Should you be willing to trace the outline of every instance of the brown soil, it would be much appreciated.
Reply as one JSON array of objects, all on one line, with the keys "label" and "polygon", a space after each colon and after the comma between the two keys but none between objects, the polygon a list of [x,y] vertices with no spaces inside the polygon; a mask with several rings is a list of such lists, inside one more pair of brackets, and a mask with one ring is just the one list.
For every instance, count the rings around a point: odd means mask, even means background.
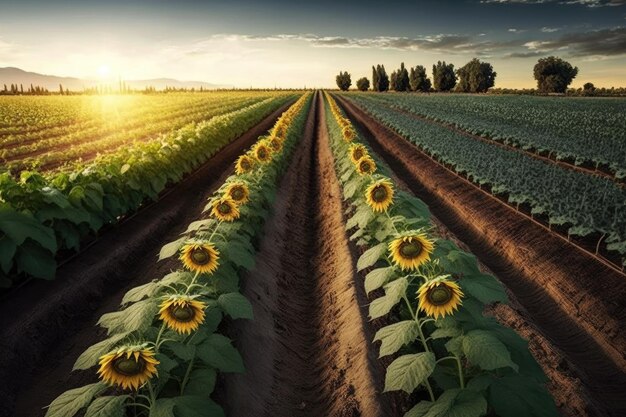
[{"label": "brown soil", "polygon": [[226,374],[221,390],[225,393],[227,415],[235,416],[270,416],[274,417],[321,416],[386,416],[401,415],[391,407],[389,395],[381,395],[384,371],[378,361],[371,342],[373,335],[367,320],[366,303],[361,281],[355,273],[355,259],[349,248],[344,227],[341,193],[335,173],[325,124],[322,97],[318,94],[316,108],[310,113],[306,132],[280,185],[272,219],[267,223],[256,266],[244,280],[244,293],[253,304],[255,320],[234,322],[232,334],[243,357],[247,371],[242,375]]},{"label": "brown soil", "polygon": [[535,151],[523,149],[520,147],[511,145],[489,138],[483,136],[470,133],[454,124],[429,118],[395,106],[385,104],[385,107],[421,121],[437,125],[448,129],[465,136],[501,147],[514,152],[518,152],[550,164],[555,164],[561,167],[589,175],[599,176],[614,181],[619,187],[626,187],[624,180],[616,178],[614,174],[610,174],[596,169],[589,168],[562,160],[555,159],[557,157],[550,154],[543,155]]},{"label": "brown soil", "polygon": [[0,385],[0,415],[35,417],[45,414],[40,410],[63,391],[92,381],[95,377],[93,370],[71,373],[73,362],[86,348],[102,339],[105,333],[93,327],[103,313],[116,310],[123,295],[129,289],[167,274],[176,265],[166,262],[156,262],[156,255],[164,243],[175,240],[190,222],[200,217],[206,199],[223,181],[231,173],[234,160],[261,135],[267,131],[290,103],[287,103],[243,135],[229,144],[196,171],[170,190],[155,204],[149,206],[117,227],[110,229],[78,257],[60,268],[54,281],[33,281],[4,297],[0,306],[0,381],[12,381]]},{"label": "brown soil", "polygon": [[[626,381],[626,339],[624,331],[626,281],[623,276],[572,245],[545,230],[495,198],[488,195],[434,161],[403,138],[383,126],[354,105],[340,98],[339,101],[359,128],[371,135],[373,148],[446,225],[457,236],[500,278],[527,312],[532,324],[519,326],[530,335],[534,325],[547,340],[561,351],[573,375],[579,378],[591,398],[588,412],[593,415],[593,409],[602,410],[601,415],[622,416],[626,414],[626,397],[623,392]],[[541,351],[541,346],[535,346],[537,354]],[[508,313],[501,311],[505,320]],[[517,319],[510,317],[513,324]]]},{"label": "brown soil", "polygon": [[[564,417],[603,417],[603,412],[596,408],[587,389],[571,370],[572,365],[558,348],[551,343],[532,322],[528,313],[519,302],[514,294],[505,286],[505,290],[509,299],[508,304],[497,303],[486,307],[485,314],[494,316],[500,323],[513,329],[522,337],[529,341],[529,349],[549,379],[547,386],[556,403],[560,413]],[[434,226],[434,234],[440,237],[454,242],[461,249],[471,253],[470,248],[447,228],[444,223],[431,213],[431,221]],[[410,188],[405,182],[392,172],[391,177],[398,188],[410,193]],[[481,272],[492,275],[500,280],[479,258],[478,265]],[[361,137],[372,138],[365,132],[361,132]]]}]

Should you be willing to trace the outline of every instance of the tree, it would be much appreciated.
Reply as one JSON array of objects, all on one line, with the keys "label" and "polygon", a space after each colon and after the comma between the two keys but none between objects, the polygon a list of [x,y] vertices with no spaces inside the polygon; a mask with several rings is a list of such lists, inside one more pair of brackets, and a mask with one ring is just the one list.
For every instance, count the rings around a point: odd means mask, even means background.
[{"label": "tree", "polygon": [[375,91],[379,91],[379,85],[378,70],[373,65],[372,68],[372,89]]},{"label": "tree", "polygon": [[64,93],[64,91],[62,85],[63,84],[59,84],[59,91],[60,95],[63,95]]},{"label": "tree", "polygon": [[351,84],[351,78],[350,74],[346,71],[347,72],[340,72],[336,77],[336,81],[337,85],[342,91],[346,91],[350,88]]},{"label": "tree", "polygon": [[410,90],[409,79],[409,74],[405,67],[404,63],[401,63],[401,67],[397,70],[392,73],[391,80],[391,88],[395,91],[402,92]]},{"label": "tree", "polygon": [[596,89],[593,83],[589,82],[588,82],[583,85],[583,95],[587,96],[594,95]]},{"label": "tree", "polygon": [[572,66],[569,62],[565,61],[558,57],[550,56],[550,57],[539,59],[534,68],[534,78],[537,80],[538,88],[542,93],[564,93],[569,85],[578,73],[578,68]]},{"label": "tree", "polygon": [[370,84],[369,80],[365,77],[364,77],[357,80],[356,85],[359,91],[366,91],[369,89],[370,85]]},{"label": "tree", "polygon": [[409,82],[409,86],[412,91],[419,91],[426,92],[430,91],[431,86],[431,82],[428,78],[426,72],[426,67],[419,65],[414,68],[410,68]]},{"label": "tree", "polygon": [[456,84],[456,77],[453,64],[448,64],[444,61],[438,61],[437,65],[433,65],[433,81],[435,90],[440,91],[448,91],[452,89]]},{"label": "tree", "polygon": [[474,58],[464,66],[460,68],[456,71],[459,81],[457,88],[457,90],[463,92],[476,93],[485,92],[490,88],[494,86],[495,82],[496,72],[493,71],[492,65],[486,62],[482,62],[476,58]]},{"label": "tree", "polygon": [[389,83],[389,78],[386,72],[384,65],[377,65],[373,73],[374,74],[373,79],[375,82],[373,87],[374,91],[385,92],[383,91],[388,91],[390,82]]}]

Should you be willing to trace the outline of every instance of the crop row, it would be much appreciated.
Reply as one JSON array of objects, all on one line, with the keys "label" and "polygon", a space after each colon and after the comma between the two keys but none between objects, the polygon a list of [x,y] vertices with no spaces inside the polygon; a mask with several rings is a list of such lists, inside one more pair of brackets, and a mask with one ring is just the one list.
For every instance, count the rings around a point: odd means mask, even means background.
[{"label": "crop row", "polygon": [[224,416],[223,410],[209,397],[214,389],[218,372],[244,372],[241,357],[228,338],[217,330],[226,314],[233,319],[252,319],[252,306],[239,291],[239,276],[254,265],[255,245],[272,203],[275,188],[294,148],[300,140],[311,101],[310,94],[303,96],[282,115],[268,136],[261,137],[253,147],[236,162],[236,175],[231,175],[209,200],[205,210],[210,215],[191,224],[181,238],[164,246],[160,255],[161,260],[178,254],[182,267],[160,279],[130,290],[122,300],[123,310],[102,315],[99,325],[107,329],[108,338],[88,348],[77,360],[74,369],[87,369],[98,366],[99,382],[65,392],[52,402],[45,417],[71,417],[84,410],[84,417],[131,415],[171,417]]},{"label": "crop row", "polygon": [[547,378],[530,353],[526,342],[511,329],[498,324],[494,318],[483,316],[483,310],[487,304],[507,301],[504,289],[494,277],[480,272],[475,256],[461,250],[452,242],[433,235],[428,209],[422,201],[398,189],[385,173],[386,168],[359,139],[359,135],[331,96],[327,95],[327,120],[336,169],[350,215],[346,228],[353,231],[351,239],[364,250],[357,263],[358,270],[367,272],[364,283],[366,291],[374,298],[368,308],[371,320],[385,316],[390,324],[379,329],[373,341],[380,342],[379,357],[392,355],[394,359],[387,368],[384,391],[402,390],[419,401],[404,417],[443,416],[479,417],[491,413],[495,415],[557,416],[556,406],[544,386]]},{"label": "crop row", "polygon": [[279,95],[274,97],[203,122],[190,124],[156,140],[121,148],[114,153],[104,155],[84,166],[77,166],[75,170],[44,174],[34,171],[23,171],[17,180],[7,172],[0,175],[0,286],[7,287],[26,275],[46,279],[53,279],[56,271],[55,253],[63,249],[78,250],[81,242],[86,236],[98,232],[104,225],[114,223],[121,217],[137,209],[147,200],[155,200],[167,184],[177,183],[186,174],[198,167],[227,144],[261,121],[263,117],[280,107],[294,95]]},{"label": "crop row", "polygon": [[362,95],[360,99],[384,103],[433,120],[450,124],[470,133],[527,150],[569,161],[575,164],[607,168],[619,178],[626,178],[626,111],[622,100],[600,100],[510,96],[450,96],[396,95],[389,96]]},{"label": "crop row", "polygon": [[607,248],[619,252],[623,257],[626,252],[626,191],[610,180],[568,170],[501,147],[465,136],[445,128],[409,117],[397,111],[358,96],[351,98],[373,116],[430,155],[481,186],[488,185],[494,195],[505,195],[510,203],[517,205],[528,204],[533,215],[545,215],[550,225],[564,226],[569,235],[588,236],[593,234],[608,243]]},{"label": "crop row", "polygon": [[[189,123],[207,120],[217,115],[224,114],[273,97],[268,94],[264,96],[227,98],[223,100],[208,100],[200,105],[190,108],[181,107],[158,110],[133,117],[118,119],[112,118],[105,123],[98,123],[91,127],[81,126],[69,128],[58,128],[63,134],[42,138],[22,140],[22,136],[4,138],[0,143],[7,143],[6,148],[0,150],[0,157],[7,161],[6,167],[14,172],[32,166],[44,166],[52,164],[71,163],[78,159],[84,159],[120,146],[155,138],[160,134],[166,134]],[[8,145],[11,140],[19,140],[15,147]],[[50,131],[37,133],[44,134]]]}]

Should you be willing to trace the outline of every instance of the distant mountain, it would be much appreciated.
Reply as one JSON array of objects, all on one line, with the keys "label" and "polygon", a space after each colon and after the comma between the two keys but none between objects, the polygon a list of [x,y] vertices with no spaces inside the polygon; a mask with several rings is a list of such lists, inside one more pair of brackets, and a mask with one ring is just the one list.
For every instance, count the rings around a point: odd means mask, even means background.
[{"label": "distant mountain", "polygon": [[[98,80],[90,80],[71,77],[64,77],[48,75],[25,71],[21,69],[13,67],[0,68],[0,89],[5,83],[8,87],[12,84],[22,84],[25,91],[31,85],[44,87],[51,91],[56,91],[61,83],[64,89],[68,89],[72,91],[82,91],[83,89],[102,85],[110,85],[116,90],[118,86],[118,81],[103,82]],[[202,88],[206,89],[231,88],[232,86],[214,84],[200,81],[184,81],[168,78],[157,78],[159,79],[136,80],[123,80],[128,86],[134,89],[143,89],[146,87],[151,86],[159,90],[165,89],[166,87],[185,88]]]}]

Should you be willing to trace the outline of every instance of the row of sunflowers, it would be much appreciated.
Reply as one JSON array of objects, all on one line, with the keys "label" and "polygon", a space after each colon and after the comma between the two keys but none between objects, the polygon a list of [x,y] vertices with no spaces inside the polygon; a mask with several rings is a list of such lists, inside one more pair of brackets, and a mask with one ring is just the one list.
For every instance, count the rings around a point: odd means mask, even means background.
[{"label": "row of sunflowers", "polygon": [[385,391],[405,391],[416,404],[406,412],[405,417],[450,416],[478,417],[490,413],[505,416],[558,416],[554,401],[545,387],[547,378],[529,351],[527,343],[515,331],[499,324],[494,318],[483,314],[486,304],[508,301],[503,287],[494,277],[481,272],[474,256],[459,249],[453,242],[437,237],[431,222],[429,210],[422,201],[397,187],[389,175],[389,169],[370,149],[330,94],[326,94],[326,117],[337,174],[341,184],[349,218],[345,227],[352,232],[351,238],[362,251],[356,267],[364,276],[364,286],[370,298],[369,316],[379,327],[373,341],[380,342],[379,357],[392,357],[386,371]]},{"label": "row of sunflowers", "polygon": [[252,319],[252,306],[239,291],[239,275],[252,268],[259,236],[273,202],[274,190],[294,148],[301,136],[311,102],[311,94],[305,94],[278,119],[272,130],[236,161],[235,174],[230,176],[208,201],[204,218],[191,223],[181,238],[164,246],[160,253],[160,260],[168,258],[178,269],[161,278],[130,290],[123,298],[121,311],[104,314],[97,324],[107,330],[108,338],[90,347],[79,357],[74,366],[74,370],[86,370],[97,366],[99,381],[64,393],[54,400],[47,410],[46,417],[71,417],[84,410],[84,417],[121,416],[224,416],[222,408],[210,399],[219,372],[244,372],[241,357],[229,339],[217,330],[225,316],[235,319]]}]

